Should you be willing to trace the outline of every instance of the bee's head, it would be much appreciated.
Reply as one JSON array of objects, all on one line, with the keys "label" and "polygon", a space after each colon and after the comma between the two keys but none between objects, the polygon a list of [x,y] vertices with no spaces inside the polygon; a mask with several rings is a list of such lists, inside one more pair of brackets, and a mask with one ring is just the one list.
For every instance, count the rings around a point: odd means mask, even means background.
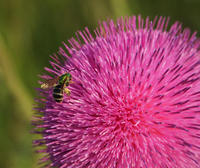
[{"label": "bee's head", "polygon": [[71,81],[72,76],[71,75],[70,73],[66,73],[62,75],[59,77],[59,82],[60,84],[67,83],[70,81]]},{"label": "bee's head", "polygon": [[73,76],[69,73],[66,73],[66,75],[67,81],[71,81],[72,77]]}]

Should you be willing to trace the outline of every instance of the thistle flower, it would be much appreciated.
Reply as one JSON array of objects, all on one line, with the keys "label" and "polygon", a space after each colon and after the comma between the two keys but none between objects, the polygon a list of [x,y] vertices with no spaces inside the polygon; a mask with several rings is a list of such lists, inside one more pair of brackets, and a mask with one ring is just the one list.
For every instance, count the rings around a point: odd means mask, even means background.
[{"label": "thistle flower", "polygon": [[[38,89],[43,98],[37,100],[44,105],[37,108],[43,117],[37,116],[34,122],[36,131],[44,137],[33,142],[37,146],[43,145],[47,147],[39,151],[47,154],[42,160],[48,167],[71,168],[165,168],[200,168],[200,162],[200,42],[195,33],[191,35],[189,29],[182,30],[180,23],[176,22],[168,30],[168,19],[161,18],[152,20],[133,17],[118,19],[116,25],[112,20],[102,23],[95,31],[95,37],[93,37],[87,28],[82,32],[78,32],[76,40],[72,38],[69,42],[70,46],[64,44],[64,49],[60,48],[58,54],[52,57],[54,61],[50,62],[52,69],[46,68],[49,73],[56,77],[68,72],[72,75],[73,83],[69,83],[70,96],[65,94],[62,103],[55,102],[52,95],[53,89],[46,90]],[[51,78],[47,74],[42,79]]]}]

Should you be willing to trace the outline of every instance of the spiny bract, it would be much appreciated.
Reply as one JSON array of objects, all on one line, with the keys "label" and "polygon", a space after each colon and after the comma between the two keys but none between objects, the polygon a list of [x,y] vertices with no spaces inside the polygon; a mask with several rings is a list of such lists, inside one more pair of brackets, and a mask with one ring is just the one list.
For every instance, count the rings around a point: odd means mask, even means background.
[{"label": "spiny bract", "polygon": [[200,162],[200,42],[195,33],[191,35],[189,29],[182,30],[181,25],[177,22],[167,29],[168,20],[161,17],[152,21],[134,17],[120,18],[115,25],[112,20],[102,23],[95,31],[95,38],[91,35],[87,28],[83,31],[77,33],[77,37],[69,40],[70,47],[64,43],[65,49],[61,48],[51,63],[53,69],[45,68],[51,75],[43,75],[42,79],[58,76],[70,71],[73,82],[68,88],[71,92],[71,96],[64,96],[63,103],[56,103],[53,99],[51,89],[47,90],[38,89],[42,98],[38,99],[39,104],[37,110],[43,115],[34,117],[35,132],[43,135],[42,139],[33,141],[36,146],[47,146],[39,151],[47,154],[42,160],[42,165],[48,167],[71,168],[200,168]]}]

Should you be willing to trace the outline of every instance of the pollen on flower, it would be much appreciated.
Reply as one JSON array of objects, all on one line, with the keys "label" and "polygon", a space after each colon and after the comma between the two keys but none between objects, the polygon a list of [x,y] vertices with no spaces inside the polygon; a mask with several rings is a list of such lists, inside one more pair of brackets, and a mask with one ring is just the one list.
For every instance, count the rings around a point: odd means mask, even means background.
[{"label": "pollen on flower", "polygon": [[112,20],[102,23],[94,32],[94,38],[87,28],[82,32],[78,31],[76,38],[69,39],[69,45],[64,43],[64,47],[59,50],[58,54],[53,56],[50,62],[53,68],[45,68],[49,75],[42,75],[42,79],[56,78],[66,73],[70,73],[73,81],[67,85],[67,90],[70,91],[70,95],[63,93],[63,99],[61,103],[57,103],[53,97],[53,88],[43,89],[38,89],[41,96],[37,101],[44,106],[38,105],[37,111],[42,114],[33,121],[35,125],[35,132],[41,134],[43,138],[34,141],[34,145],[44,147],[40,152],[45,153],[45,157],[41,159],[42,164],[47,167],[74,168],[165,168],[200,168],[200,156],[200,42],[195,33],[190,35],[190,29],[182,29],[180,23],[176,22],[168,28],[168,19],[161,17],[152,21],[147,17],[145,21],[140,17],[134,17],[119,18],[115,24]]}]

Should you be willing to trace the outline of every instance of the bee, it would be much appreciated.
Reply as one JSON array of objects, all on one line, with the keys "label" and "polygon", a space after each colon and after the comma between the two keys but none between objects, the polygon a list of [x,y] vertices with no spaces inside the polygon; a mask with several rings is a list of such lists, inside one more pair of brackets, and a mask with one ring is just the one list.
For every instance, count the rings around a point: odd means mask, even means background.
[{"label": "bee", "polygon": [[59,103],[63,101],[63,96],[65,92],[69,97],[70,95],[70,90],[66,87],[71,83],[72,83],[71,81],[72,77],[70,73],[64,73],[64,74],[53,79],[46,80],[41,86],[42,89],[46,89],[53,88],[53,97],[55,101]]}]

